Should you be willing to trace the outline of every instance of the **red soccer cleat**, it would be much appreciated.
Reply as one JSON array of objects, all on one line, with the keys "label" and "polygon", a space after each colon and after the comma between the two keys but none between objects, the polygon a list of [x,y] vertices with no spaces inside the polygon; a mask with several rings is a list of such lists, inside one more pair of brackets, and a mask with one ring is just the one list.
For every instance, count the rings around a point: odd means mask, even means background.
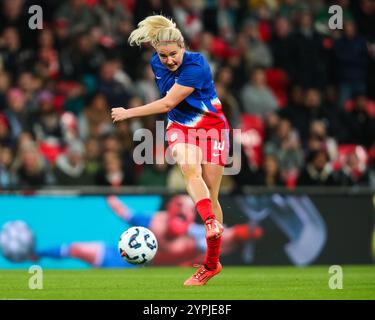
[{"label": "red soccer cleat", "polygon": [[209,270],[203,265],[188,279],[184,282],[185,287],[186,286],[202,286],[206,284],[209,279],[210,279],[219,273],[222,269],[222,266],[219,262],[216,268],[217,269],[210,270],[212,269]]},{"label": "red soccer cleat", "polygon": [[224,230],[224,228],[220,222],[216,219],[214,219],[210,218],[212,219],[207,219],[205,223],[206,235],[206,239],[209,240],[216,239],[221,236]]}]

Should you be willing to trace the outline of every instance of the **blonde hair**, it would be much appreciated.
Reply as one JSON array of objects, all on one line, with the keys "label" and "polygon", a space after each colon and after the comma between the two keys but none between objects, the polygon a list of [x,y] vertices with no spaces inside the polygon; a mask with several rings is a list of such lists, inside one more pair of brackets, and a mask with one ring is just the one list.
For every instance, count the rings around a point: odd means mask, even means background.
[{"label": "blonde hair", "polygon": [[183,37],[180,31],[172,20],[165,17],[161,15],[153,15],[155,16],[150,16],[139,22],[138,27],[130,35],[128,41],[131,46],[135,45],[139,46],[143,43],[150,43],[155,48],[159,43],[166,42],[175,42],[181,47],[183,47],[184,41]]}]

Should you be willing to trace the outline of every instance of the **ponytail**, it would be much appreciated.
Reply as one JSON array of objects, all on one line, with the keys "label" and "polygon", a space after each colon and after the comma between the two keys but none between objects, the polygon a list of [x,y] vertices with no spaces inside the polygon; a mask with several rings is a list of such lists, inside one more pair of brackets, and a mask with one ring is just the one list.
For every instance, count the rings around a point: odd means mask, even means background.
[{"label": "ponytail", "polygon": [[161,15],[154,15],[146,18],[139,23],[137,28],[130,35],[128,41],[131,46],[135,45],[139,46],[143,43],[150,43],[155,48],[159,43],[168,42],[175,42],[181,47],[183,47],[184,41],[182,34],[173,21]]}]

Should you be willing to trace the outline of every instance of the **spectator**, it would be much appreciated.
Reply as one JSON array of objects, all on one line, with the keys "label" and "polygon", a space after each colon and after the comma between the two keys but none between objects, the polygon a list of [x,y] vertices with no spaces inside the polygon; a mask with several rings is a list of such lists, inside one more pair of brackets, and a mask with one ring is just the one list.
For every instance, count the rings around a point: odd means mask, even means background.
[{"label": "spectator", "polygon": [[134,25],[136,25],[143,19],[147,16],[157,13],[162,13],[166,16],[171,17],[173,16],[172,7],[169,0],[136,0],[134,6]]},{"label": "spectator", "polygon": [[252,69],[258,67],[264,68],[268,68],[272,66],[273,62],[272,52],[269,47],[266,43],[262,41],[258,27],[258,22],[251,20],[246,23],[243,29],[246,38],[248,43],[248,49],[245,53],[245,58],[247,62],[247,66]]},{"label": "spectator", "polygon": [[325,86],[327,80],[326,67],[327,63],[326,58],[325,51],[323,47],[323,40],[320,34],[314,30],[312,13],[307,10],[303,10],[299,16],[297,31],[293,34],[292,39],[293,44],[292,47],[293,55],[290,57],[293,62],[292,82],[306,88],[310,87],[321,88]]},{"label": "spectator", "polygon": [[196,40],[202,31],[203,27],[202,23],[200,19],[199,13],[194,10],[193,2],[189,0],[181,0],[176,3],[173,9],[173,14],[179,27],[184,33],[184,37],[188,43],[192,44],[193,47],[197,45]]},{"label": "spectator", "polygon": [[94,36],[89,31],[78,33],[69,46],[65,46],[60,55],[61,77],[68,80],[80,80],[85,75],[94,75],[99,71],[100,67],[105,61],[105,55],[101,48],[96,44]]},{"label": "spectator", "polygon": [[241,113],[239,105],[235,97],[232,95],[230,90],[224,86],[219,83],[218,82],[215,86],[215,87],[218,97],[221,102],[223,111],[226,116],[227,119],[230,127],[232,128],[236,128],[238,127],[240,123]]},{"label": "spectator", "polygon": [[128,185],[128,178],[123,171],[122,162],[119,155],[115,152],[111,151],[106,151],[103,156],[103,169],[99,171],[97,176],[96,181],[98,185],[106,186],[117,187]]},{"label": "spectator", "polygon": [[12,138],[10,130],[9,125],[8,119],[1,113],[0,114],[0,146],[2,146],[13,147],[14,143],[14,139]]},{"label": "spectator", "polygon": [[299,1],[297,0],[283,0],[280,4],[279,10],[279,14],[288,18],[288,19],[294,23],[296,19],[295,19],[299,5]]},{"label": "spectator", "polygon": [[4,71],[5,70],[0,70],[0,112],[4,111],[4,110],[6,106],[6,99],[7,93],[10,88],[11,84],[11,78],[9,73]]},{"label": "spectator", "polygon": [[51,182],[46,165],[42,157],[33,143],[24,145],[21,149],[20,149],[14,164],[14,168],[16,176],[17,186],[20,188],[39,188],[45,186]]},{"label": "spectator", "polygon": [[143,167],[137,182],[138,185],[147,186],[152,186],[165,187],[167,183],[168,171],[169,168],[167,163],[165,162],[163,154],[161,157],[156,156],[153,164],[145,164]]},{"label": "spectator", "polygon": [[[133,185],[135,182],[135,172],[132,150],[128,149],[124,149],[124,145],[119,139],[120,134],[119,136],[115,134],[110,134],[102,137],[102,147],[103,153],[111,152],[116,154],[120,157],[121,165],[121,169],[126,177],[126,185]],[[115,161],[110,161],[113,162]]]},{"label": "spectator", "polygon": [[25,70],[30,69],[35,58],[32,50],[22,48],[21,41],[19,33],[17,29],[12,27],[6,27],[2,33],[2,42],[0,48],[0,58],[6,70],[12,74],[16,76],[21,72]]},{"label": "spectator", "polygon": [[273,67],[283,69],[290,77],[293,75],[294,61],[290,58],[293,54],[293,47],[292,42],[291,27],[290,22],[285,16],[280,16],[275,19],[274,25],[274,32],[271,39],[269,44],[272,52],[273,60]]},{"label": "spectator", "polygon": [[366,70],[368,63],[368,51],[366,41],[364,37],[357,34],[356,26],[353,21],[346,21],[344,25],[344,32],[343,36],[334,42],[334,51],[337,64],[337,76],[339,80],[340,98],[340,105],[344,108],[346,100],[347,102],[353,94],[366,94]]},{"label": "spectator", "polygon": [[25,4],[25,0],[4,0],[1,2],[0,19],[0,33],[2,33],[6,28],[11,27],[15,29],[20,36],[21,42],[24,46],[31,48],[35,43],[35,35],[28,27],[28,16],[24,14]]},{"label": "spectator", "polygon": [[329,155],[330,159],[336,159],[338,155],[337,144],[334,138],[328,136],[326,126],[324,122],[320,120],[314,120],[310,125],[310,131],[308,145],[307,147],[309,151],[317,151],[325,147]]},{"label": "spectator", "polygon": [[304,168],[300,174],[297,180],[297,186],[338,186],[337,176],[334,174],[327,151],[323,149],[321,149],[317,151],[312,151],[307,158],[307,162]]},{"label": "spectator", "polygon": [[8,91],[7,98],[7,104],[8,106],[4,112],[4,113],[8,120],[11,130],[12,138],[15,139],[20,135],[22,131],[30,129],[30,113],[28,109],[27,111],[26,104],[26,98],[24,93],[18,88],[13,88]]},{"label": "spectator", "polygon": [[116,125],[115,134],[115,135],[120,146],[120,150],[124,153],[127,153],[129,158],[131,159],[132,157],[131,153],[133,149],[134,145],[132,132],[129,123],[124,121]]},{"label": "spectator", "polygon": [[204,30],[221,37],[221,38],[230,43],[234,43],[236,33],[238,30],[238,26],[242,25],[241,9],[238,4],[229,1],[223,0],[219,0],[216,6],[206,6],[202,13],[204,26]]},{"label": "spectator", "polygon": [[200,36],[199,50],[202,54],[207,60],[210,66],[211,71],[213,75],[216,75],[218,71],[219,66],[219,62],[223,60],[222,56],[221,51],[225,51],[225,49],[220,50],[220,51],[215,47],[216,39],[211,33],[204,31]]},{"label": "spectator", "polygon": [[132,88],[129,87],[125,87],[124,83],[121,83],[117,77],[116,79],[116,75],[119,70],[119,66],[117,61],[112,60],[104,62],[100,69],[99,79],[98,80],[98,92],[102,93],[106,98],[108,102],[108,107],[122,106],[127,105],[129,101],[132,96]]},{"label": "spectator", "polygon": [[257,115],[262,117],[266,115],[267,113],[275,111],[278,108],[277,101],[272,92],[268,87],[266,83],[266,79],[264,70],[260,68],[255,68],[251,74],[251,81],[244,86],[241,91],[241,102],[245,112],[250,114]]},{"label": "spectator", "polygon": [[278,113],[274,112],[271,112],[266,115],[263,122],[264,124],[265,135],[264,140],[267,141],[276,141],[277,139],[277,133],[281,118]]},{"label": "spectator", "polygon": [[177,164],[173,166],[172,167],[168,173],[166,187],[170,190],[174,192],[182,192],[184,191],[186,187],[184,178],[181,173],[180,169]]},{"label": "spectator", "polygon": [[95,19],[93,14],[86,5],[84,0],[68,0],[63,3],[57,10],[55,20],[59,38],[62,44],[76,36],[78,34],[90,30],[95,24]]},{"label": "spectator", "polygon": [[364,94],[359,94],[354,97],[353,106],[352,110],[348,114],[348,118],[347,122],[348,124],[349,138],[348,143],[358,144],[362,145],[366,147],[370,147],[375,140],[375,119],[369,115],[366,109],[368,100]]},{"label": "spectator", "polygon": [[267,154],[263,160],[262,167],[255,175],[253,179],[253,184],[261,186],[272,187],[281,186],[285,185],[282,178],[278,160],[276,156],[271,154]]},{"label": "spectator", "polygon": [[339,95],[337,87],[332,85],[325,88],[323,106],[326,116],[329,121],[330,129],[329,127],[330,136],[336,140],[338,144],[345,143],[349,140],[349,136],[347,120],[348,116],[347,112],[339,104]]},{"label": "spectator", "polygon": [[358,26],[358,28],[363,35],[368,39],[375,39],[375,21],[374,17],[375,13],[375,5],[373,1],[369,0],[361,0],[359,1],[352,1],[352,5]]},{"label": "spectator", "polygon": [[44,64],[48,72],[48,78],[56,79],[59,75],[60,68],[59,61],[59,54],[55,47],[55,43],[54,34],[52,30],[48,29],[43,29],[40,33],[38,39],[38,43],[39,47],[38,52],[38,56],[41,63]]},{"label": "spectator", "polygon": [[68,145],[66,153],[59,156],[57,160],[56,165],[53,172],[55,179],[55,184],[63,186],[80,185],[89,185],[94,183],[93,177],[86,171],[85,159],[84,155],[85,155],[84,145],[79,141],[74,141],[76,142],[72,142]]},{"label": "spectator", "polygon": [[113,126],[110,117],[109,108],[108,103],[106,97],[102,94],[96,94],[91,101],[86,107],[79,117],[79,127],[80,137],[84,139],[91,138],[97,138],[113,131]]},{"label": "spectator", "polygon": [[289,121],[285,119],[281,119],[278,124],[276,130],[276,134],[273,139],[266,141],[264,148],[264,155],[272,155],[276,157],[281,174],[284,176],[296,175],[299,171],[303,164],[303,156],[304,156],[296,130],[293,130]]},{"label": "spectator", "polygon": [[[6,163],[0,170],[5,185],[17,178],[21,151],[31,145],[52,164],[64,150],[64,145],[79,138],[86,147],[85,170],[96,176],[104,172],[102,154],[111,153],[108,167],[115,167],[116,159],[113,153],[118,154],[124,179],[120,184],[133,185],[141,172],[139,183],[150,183],[147,177],[153,177],[152,182],[163,185],[165,170],[169,172],[165,183],[172,187],[184,183],[171,167],[158,172],[153,165],[140,172],[133,159],[134,142],[145,132],[137,129],[150,130],[155,136],[157,120],[163,120],[159,115],[113,125],[110,118],[110,108],[116,106],[131,108],[154,100],[159,96],[152,71],[146,62],[153,53],[152,47],[143,51],[128,45],[127,38],[138,22],[146,16],[157,12],[173,18],[184,27],[191,49],[199,49],[209,62],[215,79],[217,92],[231,127],[236,128],[240,123],[241,111],[264,118],[264,145],[260,144],[256,151],[257,156],[276,157],[283,180],[289,185],[288,173],[313,167],[312,162],[302,164],[302,159],[325,148],[332,160],[336,159],[336,146],[342,144],[359,144],[368,149],[373,147],[375,139],[372,101],[374,97],[375,72],[374,20],[375,6],[372,0],[349,1],[339,0],[335,3],[343,7],[345,30],[329,32],[327,25],[329,3],[325,1],[268,0],[234,1],[222,0],[218,1],[118,0],[49,0],[43,6],[43,29],[37,32],[29,29],[27,9],[30,0],[2,0],[0,14],[0,149],[4,150],[5,164],[9,159],[9,145],[17,156],[11,169]],[[256,178],[253,166],[261,163],[248,153],[243,153],[241,173],[234,178],[238,186],[249,184]],[[350,161],[344,166],[345,172],[333,172],[335,180],[338,176],[344,185],[363,185],[357,175],[351,176]],[[42,162],[46,185],[52,183],[49,167]],[[279,73],[285,70],[288,78],[280,88]],[[27,181],[21,185],[29,186]]]},{"label": "spectator", "polygon": [[36,138],[37,142],[41,143],[46,142],[52,143],[57,146],[63,146],[65,142],[63,128],[60,120],[60,116],[53,104],[53,100],[54,96],[50,91],[44,90],[40,92],[37,99],[39,106],[38,110],[34,113],[32,123],[31,125],[32,131]]},{"label": "spectator", "polygon": [[241,99],[240,94],[241,93],[236,91],[239,90],[246,84],[249,79],[249,73],[252,74],[252,70],[249,71],[243,66],[247,63],[243,54],[237,52],[237,53],[231,55],[226,59],[227,64],[235,75],[233,78],[232,88],[237,88],[237,90],[234,90],[234,94],[239,100]]},{"label": "spectator", "polygon": [[[5,147],[0,144],[0,190],[5,190],[16,187],[15,186],[15,184],[14,177],[11,170],[11,165],[13,161],[13,153],[11,148],[7,147]],[[1,130],[1,122],[0,124],[0,132]]]},{"label": "spectator", "polygon": [[103,46],[107,48],[114,48],[125,41],[125,34],[128,33],[131,28],[131,19],[129,13],[125,11],[125,7],[121,4],[119,0],[103,0],[94,8],[94,12],[96,20],[96,30],[99,34],[99,43]]},{"label": "spectator", "polygon": [[155,82],[155,77],[152,70],[150,65],[146,65],[143,69],[143,74],[141,78],[140,76],[140,79],[136,81],[135,86],[137,94],[144,102],[145,103],[149,103],[154,101],[160,98],[160,94]]},{"label": "spectator", "polygon": [[94,138],[88,138],[85,142],[85,147],[86,153],[85,162],[86,172],[90,175],[95,177],[101,168],[101,163],[100,159],[101,153],[101,147],[98,140]]},{"label": "spectator", "polygon": [[30,113],[35,112],[38,108],[38,94],[41,89],[43,85],[41,79],[31,72],[27,71],[25,71],[20,74],[17,80],[18,87],[22,90],[25,96],[26,102],[26,108]]},{"label": "spectator", "polygon": [[368,187],[370,182],[369,170],[367,170],[366,163],[360,160],[356,152],[351,152],[353,153],[348,154],[345,160],[345,163],[342,169],[342,176],[341,185],[348,186],[359,186]]},{"label": "spectator", "polygon": [[329,134],[331,129],[330,120],[322,104],[321,97],[321,93],[318,89],[310,88],[304,91],[305,95],[302,108],[294,108],[290,110],[288,118],[291,120],[292,126],[296,128],[300,136],[301,140],[303,146],[306,147],[309,135],[310,125],[314,120],[321,120],[326,122],[326,126]]}]

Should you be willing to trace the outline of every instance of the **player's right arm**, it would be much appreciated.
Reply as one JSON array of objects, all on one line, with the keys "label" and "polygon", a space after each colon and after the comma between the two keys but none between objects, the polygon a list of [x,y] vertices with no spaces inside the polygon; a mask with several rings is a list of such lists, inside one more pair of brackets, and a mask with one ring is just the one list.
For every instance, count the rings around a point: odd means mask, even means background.
[{"label": "player's right arm", "polygon": [[121,107],[117,108],[112,108],[111,112],[111,116],[113,123],[132,118],[142,117],[157,114],[165,113],[170,111],[191,94],[192,94],[195,88],[182,85],[175,83],[169,91],[166,96],[162,98],[148,104],[138,107],[127,109]]}]

